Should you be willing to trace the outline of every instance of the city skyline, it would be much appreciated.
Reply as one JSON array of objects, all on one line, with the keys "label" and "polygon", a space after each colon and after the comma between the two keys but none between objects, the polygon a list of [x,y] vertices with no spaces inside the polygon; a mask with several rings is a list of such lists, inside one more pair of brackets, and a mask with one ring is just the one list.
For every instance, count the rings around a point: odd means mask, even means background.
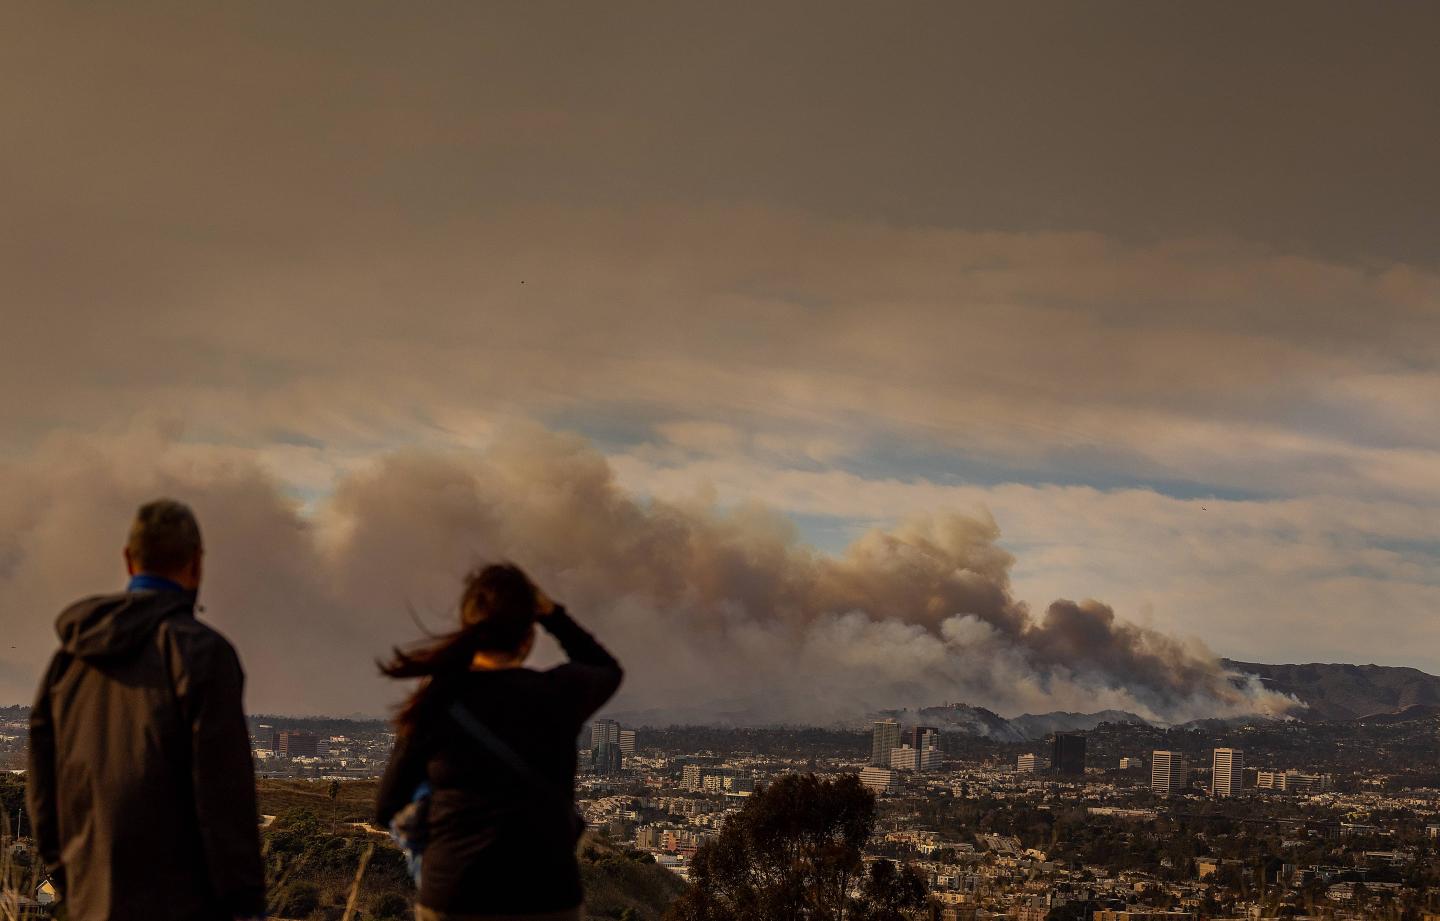
[{"label": "city skyline", "polygon": [[460,577],[478,558],[514,558],[614,648],[628,672],[615,709],[683,722],[824,723],[957,699],[1009,714],[1114,708],[1163,722],[1287,709],[1257,681],[1237,686],[1217,661],[1377,663],[1440,672],[1440,197],[1435,6],[1284,4],[898,7],[834,4],[821,20],[797,7],[719,14],[622,3],[591,10],[437,3],[424,21],[396,9],[315,4],[280,17],[261,8],[18,9],[0,42],[0,104],[18,142],[5,149],[0,356],[0,703],[27,703],[54,644],[53,617],[73,599],[122,587],[119,546],[134,506],[161,493],[193,502],[207,538],[204,616],[234,640],[245,665],[252,712],[384,714],[403,694],[372,667],[392,647],[449,625]]},{"label": "city skyline", "polygon": [[[603,717],[583,727],[576,780],[577,809],[592,830],[590,859],[611,859],[613,847],[648,872],[622,889],[635,899],[649,894],[658,913],[689,884],[703,884],[702,850],[723,845],[724,830],[774,790],[796,790],[796,784],[863,786],[873,798],[874,828],[863,851],[866,862],[888,860],[919,872],[940,921],[973,921],[977,909],[1038,921],[1060,908],[1074,921],[1136,916],[1178,921],[1212,918],[1279,917],[1275,905],[1306,904],[1356,918],[1382,914],[1386,902],[1433,910],[1437,873],[1432,843],[1440,836],[1440,806],[1431,756],[1440,713],[1430,710],[1397,720],[1314,723],[1213,722],[1203,727],[1164,732],[1138,724],[1112,724],[1085,735],[1093,744],[1084,776],[1035,773],[1033,752],[1013,767],[1014,741],[944,738],[936,765],[893,764],[905,743],[933,741],[936,727],[907,723],[890,768],[872,765],[874,731],[681,727],[642,729],[617,772],[593,757],[597,739],[608,746],[616,737],[613,722]],[[354,810],[367,810],[396,738],[393,725],[329,719],[251,717],[249,724],[264,835],[302,835],[328,851],[382,834],[368,823],[352,821]],[[1179,754],[1200,770],[1178,772],[1176,789],[1156,790],[1140,756],[1159,737],[1184,746]],[[1246,764],[1229,796],[1219,798],[1200,781],[1204,766],[1243,745]],[[10,745],[26,727],[14,712],[0,714],[0,759],[24,758]],[[366,877],[366,891],[378,909],[382,893],[409,892],[383,876]],[[13,804],[23,781],[0,770],[0,795]],[[354,877],[321,875],[317,884],[342,897]],[[1269,865],[1262,891],[1239,868]],[[293,850],[275,847],[272,852],[303,870]],[[12,830],[24,840],[24,816]]]}]

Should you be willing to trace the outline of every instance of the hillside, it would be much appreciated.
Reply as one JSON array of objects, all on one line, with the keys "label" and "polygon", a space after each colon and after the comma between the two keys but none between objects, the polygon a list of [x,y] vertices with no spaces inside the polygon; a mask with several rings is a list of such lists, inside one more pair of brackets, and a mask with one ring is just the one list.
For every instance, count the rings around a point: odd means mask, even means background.
[{"label": "hillside", "polygon": [[[1306,721],[1345,721],[1405,714],[1415,716],[1440,707],[1440,677],[1407,667],[1316,663],[1275,665],[1222,659],[1225,668],[1259,677],[1268,688],[1294,697],[1304,705],[1290,715]],[[1061,712],[1006,718],[984,708],[958,703],[940,707],[929,707],[914,711],[887,711],[877,715],[895,717],[906,725],[933,725],[945,731],[1001,742],[1024,742],[1042,739],[1056,731],[1089,730],[1102,723],[1144,722],[1138,715],[1112,710],[1088,714]]]},{"label": "hillside", "polygon": [[622,843],[613,842],[593,832],[588,832],[580,848],[580,869],[585,892],[586,921],[610,921],[615,918],[633,921],[659,921],[665,910],[687,887],[675,873],[658,865],[649,854],[634,850]]},{"label": "hillside", "polygon": [[[332,787],[328,782],[266,779],[258,783],[260,813],[277,817],[265,831],[268,875],[273,907],[278,918],[334,919],[348,892],[361,854],[371,844],[376,845],[361,889],[361,903],[371,919],[409,918],[413,890],[398,853],[386,838],[354,824],[370,820],[377,787],[375,781],[347,781]],[[580,869],[586,893],[587,921],[610,921],[624,917],[636,921],[658,921],[664,910],[686,887],[680,878],[645,854],[590,830],[580,846]]]},{"label": "hillside", "polygon": [[1393,714],[1414,707],[1440,706],[1440,677],[1407,667],[1315,663],[1274,665],[1223,660],[1225,667],[1260,677],[1268,688],[1294,696],[1305,704],[1305,708],[1294,713],[1298,718],[1314,720],[1349,720],[1384,714]]},{"label": "hillside", "polygon": [[909,710],[882,711],[878,716],[895,718],[905,725],[931,725],[947,733],[957,733],[1005,743],[1015,743],[1042,740],[1054,732],[1089,730],[1102,723],[1142,722],[1140,717],[1124,711],[1108,710],[1088,714],[1059,711],[1041,714],[1028,714],[1008,719],[985,708],[961,703],[955,703],[942,706],[921,708],[912,715]]}]

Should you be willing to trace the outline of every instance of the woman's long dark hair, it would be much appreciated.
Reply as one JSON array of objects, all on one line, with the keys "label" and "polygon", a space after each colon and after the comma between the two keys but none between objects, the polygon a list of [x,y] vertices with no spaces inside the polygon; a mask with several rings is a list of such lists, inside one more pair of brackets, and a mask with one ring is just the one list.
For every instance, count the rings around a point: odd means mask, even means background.
[{"label": "woman's long dark hair", "polygon": [[519,650],[530,636],[535,623],[538,595],[535,585],[519,567],[509,563],[482,565],[467,575],[460,605],[460,628],[407,650],[395,648],[390,661],[378,663],[382,672],[393,678],[419,678],[426,679],[397,712],[396,723],[401,732],[413,731],[428,699],[438,690],[469,670],[476,652],[514,652]]}]

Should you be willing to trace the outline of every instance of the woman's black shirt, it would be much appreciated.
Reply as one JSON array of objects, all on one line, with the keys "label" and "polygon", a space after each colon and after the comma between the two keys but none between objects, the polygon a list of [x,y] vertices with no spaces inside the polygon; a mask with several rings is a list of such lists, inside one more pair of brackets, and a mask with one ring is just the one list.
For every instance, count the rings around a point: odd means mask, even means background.
[{"label": "woman's black shirt", "polygon": [[[575,853],[574,794],[577,737],[588,718],[613,695],[623,677],[619,663],[560,607],[537,621],[558,640],[571,661],[543,672],[524,668],[468,672],[448,679],[435,679],[426,692],[414,730],[401,736],[380,785],[376,819],[383,828],[409,802],[419,784],[428,779],[432,792],[419,902],[436,911],[479,914],[535,913],[567,909],[581,904],[582,893]],[[468,734],[448,712],[456,701],[515,751],[534,772],[529,786]],[[545,797],[533,780],[560,794]]]}]

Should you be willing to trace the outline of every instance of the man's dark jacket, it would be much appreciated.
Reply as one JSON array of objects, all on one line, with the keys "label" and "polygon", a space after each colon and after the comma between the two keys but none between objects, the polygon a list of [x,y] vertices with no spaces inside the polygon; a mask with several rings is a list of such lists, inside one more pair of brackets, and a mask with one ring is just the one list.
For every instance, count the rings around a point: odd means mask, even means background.
[{"label": "man's dark jacket", "polygon": [[56,622],[62,645],[44,678],[32,711],[28,801],[40,853],[64,895],[71,921],[206,921],[263,915],[265,906],[253,767],[242,703],[243,673],[234,649],[220,634],[194,619],[195,594],[181,591],[138,591],[83,600],[67,609]]}]

